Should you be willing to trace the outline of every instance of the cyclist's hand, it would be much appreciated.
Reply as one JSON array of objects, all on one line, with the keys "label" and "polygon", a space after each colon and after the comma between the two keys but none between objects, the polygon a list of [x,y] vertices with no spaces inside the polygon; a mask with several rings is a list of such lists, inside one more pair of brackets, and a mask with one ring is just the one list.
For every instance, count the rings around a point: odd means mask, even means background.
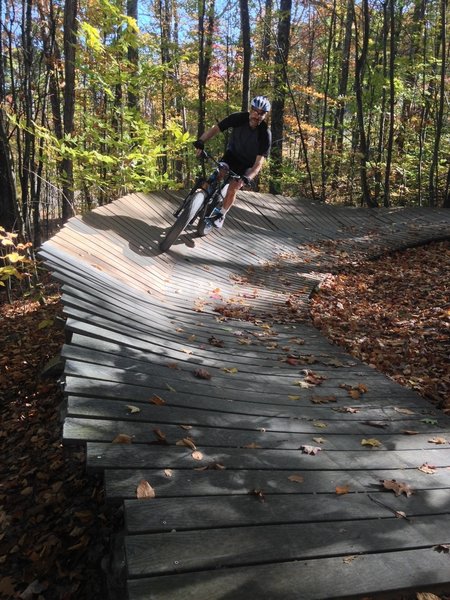
[{"label": "cyclist's hand", "polygon": [[244,176],[241,177],[242,182],[243,180],[244,185],[251,187],[252,185],[252,180],[248,177],[244,175]]}]

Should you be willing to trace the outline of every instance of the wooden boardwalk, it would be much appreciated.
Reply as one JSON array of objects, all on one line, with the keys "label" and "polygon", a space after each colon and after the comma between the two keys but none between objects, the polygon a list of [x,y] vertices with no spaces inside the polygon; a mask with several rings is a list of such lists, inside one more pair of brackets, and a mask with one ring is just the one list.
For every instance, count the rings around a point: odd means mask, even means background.
[{"label": "wooden boardwalk", "polygon": [[[201,240],[187,234],[165,255],[156,247],[180,194],[167,192],[150,195],[130,195],[81,217],[73,218],[40,252],[61,283],[70,340],[64,347],[65,371],[64,442],[87,443],[87,469],[103,473],[107,500],[123,503],[125,525],[110,559],[111,598],[125,600],[305,600],[388,595],[405,590],[437,590],[450,584],[450,554],[444,545],[450,543],[450,420],[420,397],[331,345],[318,331],[296,318],[304,313],[310,292],[325,276],[336,253],[374,256],[384,251],[450,236],[450,211],[425,209],[357,209],[322,206],[281,197],[242,193],[223,230]],[[152,499],[138,499],[135,494],[141,480],[149,483],[157,495]],[[285,311],[295,294],[291,323],[285,323]],[[363,440],[377,440],[377,446],[361,445]],[[394,490],[383,488],[382,481],[391,482]],[[430,443],[432,438],[443,438],[447,443]]]}]

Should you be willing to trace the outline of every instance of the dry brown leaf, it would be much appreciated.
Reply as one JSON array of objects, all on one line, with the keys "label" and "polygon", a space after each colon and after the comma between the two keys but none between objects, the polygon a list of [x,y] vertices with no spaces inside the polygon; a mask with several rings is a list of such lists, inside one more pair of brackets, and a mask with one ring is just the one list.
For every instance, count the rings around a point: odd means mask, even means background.
[{"label": "dry brown leaf", "polygon": [[343,558],[343,563],[346,564],[351,564],[354,560],[358,558],[358,556],[356,555],[350,555],[348,556]]},{"label": "dry brown leaf", "polygon": [[254,449],[261,448],[261,446],[254,442],[250,443],[249,443],[241,447],[248,449]]},{"label": "dry brown leaf", "polygon": [[431,465],[428,465],[428,463],[425,463],[418,467],[418,470],[427,474],[435,474],[437,471],[436,467]]},{"label": "dry brown leaf", "polygon": [[193,439],[189,437],[186,437],[176,442],[176,445],[181,446],[181,445],[184,446],[188,447],[193,450],[196,450],[196,446]]},{"label": "dry brown leaf", "polygon": [[118,434],[112,441],[112,443],[118,443],[127,444],[131,444],[132,442],[132,437],[129,435],[121,433],[122,434]]},{"label": "dry brown leaf", "polygon": [[157,405],[163,405],[166,403],[164,399],[157,395],[153,395],[151,399],[150,398],[150,403]]},{"label": "dry brown leaf", "polygon": [[288,479],[290,481],[298,483],[302,483],[304,482],[304,478],[303,476],[294,474],[294,475],[289,476]]},{"label": "dry brown leaf", "polygon": [[193,459],[199,461],[203,459],[203,454],[199,451],[194,451],[191,456],[192,456]]},{"label": "dry brown leaf", "polygon": [[179,426],[179,427],[185,430],[189,430],[193,428],[192,427],[191,425],[186,425],[182,424],[180,425]]},{"label": "dry brown leaf", "polygon": [[197,471],[216,470],[225,470],[226,468],[223,464],[214,462],[212,462],[204,466],[193,469]]},{"label": "dry brown leaf", "polygon": [[344,485],[342,486],[336,486],[335,491],[337,495],[343,495],[348,494],[350,490],[350,486],[348,485]]},{"label": "dry brown leaf", "polygon": [[171,469],[165,469],[164,471],[164,475],[167,477],[172,477],[173,475],[173,470]]},{"label": "dry brown leaf", "polygon": [[326,442],[326,440],[324,438],[320,437],[313,437],[312,440],[317,443],[320,444],[322,444]]},{"label": "dry brown leaf", "polygon": [[381,480],[382,485],[385,489],[392,490],[397,497],[404,493],[408,497],[414,493],[410,486],[406,484],[401,482],[397,482],[396,480]]},{"label": "dry brown leaf", "polygon": [[445,444],[450,443],[445,438],[439,437],[435,437],[427,441],[430,443],[439,444]]},{"label": "dry brown leaf", "polygon": [[128,412],[132,414],[141,412],[141,409],[135,406],[131,405],[127,405]]},{"label": "dry brown leaf", "polygon": [[327,395],[329,396],[314,396],[311,400],[312,403],[317,404],[324,404],[328,403],[335,402],[337,401],[336,397],[332,395]]},{"label": "dry brown leaf", "polygon": [[210,380],[212,376],[211,375],[206,369],[196,369],[194,372],[194,376],[201,379]]},{"label": "dry brown leaf", "polygon": [[166,441],[166,434],[161,430],[157,428],[155,429],[153,429],[153,431],[158,440],[162,441]]},{"label": "dry brown leaf", "polygon": [[250,495],[253,495],[258,498],[261,502],[265,502],[265,495],[263,490],[261,489],[254,489],[249,492]]},{"label": "dry brown leaf", "polygon": [[413,430],[402,430],[402,433],[406,435],[416,435],[420,432]]},{"label": "dry brown leaf", "polygon": [[440,544],[434,547],[434,549],[435,551],[445,553],[447,554],[450,553],[450,545],[448,544]]},{"label": "dry brown leaf", "polygon": [[416,600],[441,600],[441,598],[440,597],[428,592],[418,592],[416,595]]},{"label": "dry brown leaf", "polygon": [[395,513],[396,518],[402,518],[407,519],[406,513],[402,511],[395,511],[394,515]]},{"label": "dry brown leaf", "polygon": [[138,485],[136,491],[136,497],[140,499],[148,499],[155,498],[156,494],[155,491],[149,483],[149,482],[143,479],[142,479]]}]

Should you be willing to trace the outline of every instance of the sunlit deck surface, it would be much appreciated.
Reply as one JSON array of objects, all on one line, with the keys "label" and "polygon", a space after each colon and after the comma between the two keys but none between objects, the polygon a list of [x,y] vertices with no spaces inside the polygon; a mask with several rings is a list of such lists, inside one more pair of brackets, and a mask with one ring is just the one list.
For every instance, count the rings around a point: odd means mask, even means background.
[{"label": "sunlit deck surface", "polygon": [[[336,253],[375,256],[392,249],[450,236],[449,210],[342,208],[253,193],[241,193],[222,231],[200,239],[188,233],[166,254],[158,252],[158,242],[169,223],[181,193],[132,194],[71,221],[40,252],[62,287],[70,341],[64,346],[65,370],[64,442],[87,444],[87,469],[103,473],[107,500],[124,505],[124,538],[117,542],[109,573],[111,598],[138,600],[306,600],[371,596],[387,598],[402,590],[438,591],[450,585],[450,554],[444,545],[450,542],[450,419],[418,396],[328,342],[314,327],[294,319],[306,308],[310,292],[324,278]],[[137,499],[136,491],[142,479],[150,484],[156,495],[154,499]],[[291,323],[281,323],[280,313],[295,296],[296,304]],[[112,443],[121,433],[130,436],[132,443]],[[322,382],[308,388],[308,370]],[[251,312],[251,320],[236,320],[240,310]],[[362,440],[378,440],[379,446],[362,445]],[[392,491],[380,483],[394,480]],[[310,445],[321,450],[309,455]],[[427,464],[432,474],[418,469]],[[447,443],[429,442],[440,437]]]}]

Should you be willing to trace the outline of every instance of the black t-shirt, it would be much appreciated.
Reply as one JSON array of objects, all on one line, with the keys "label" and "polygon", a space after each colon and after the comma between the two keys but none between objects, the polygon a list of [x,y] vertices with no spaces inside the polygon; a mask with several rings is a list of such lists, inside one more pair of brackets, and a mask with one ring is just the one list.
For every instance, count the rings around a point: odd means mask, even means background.
[{"label": "black t-shirt", "polygon": [[252,129],[249,124],[249,112],[237,112],[231,114],[218,123],[218,127],[222,132],[229,128],[233,128],[227,147],[227,152],[231,152],[245,167],[252,167],[258,155],[268,157],[270,151],[271,141],[271,132],[267,125],[263,120],[256,128]]}]

